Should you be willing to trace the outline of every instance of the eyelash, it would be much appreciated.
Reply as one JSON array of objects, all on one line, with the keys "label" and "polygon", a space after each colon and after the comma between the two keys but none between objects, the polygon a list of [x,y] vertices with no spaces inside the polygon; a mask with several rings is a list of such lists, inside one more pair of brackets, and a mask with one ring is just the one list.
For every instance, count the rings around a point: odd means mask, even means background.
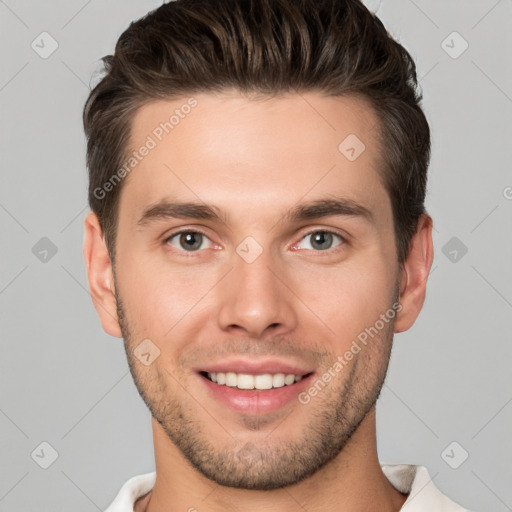
[{"label": "eyelash", "polygon": [[[315,229],[304,234],[299,241],[292,245],[296,246],[298,244],[307,237],[317,233],[331,234],[341,239],[341,243],[337,246],[330,249],[323,250],[305,249],[307,250],[322,254],[331,254],[339,250],[344,246],[348,244],[347,238],[339,233],[338,232],[324,229]],[[201,234],[209,240],[208,235],[199,229],[183,230],[174,233],[164,239],[163,244],[168,246],[171,239],[183,234]],[[203,250],[187,251],[180,249],[172,248],[178,252],[188,256],[192,256],[196,253],[200,252]]]}]

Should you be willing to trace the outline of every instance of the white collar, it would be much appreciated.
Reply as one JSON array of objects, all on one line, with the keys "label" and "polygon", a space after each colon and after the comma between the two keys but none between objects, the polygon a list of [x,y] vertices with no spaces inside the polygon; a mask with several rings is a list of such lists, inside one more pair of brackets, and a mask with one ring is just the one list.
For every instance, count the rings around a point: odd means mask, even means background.
[{"label": "white collar", "polygon": [[[401,512],[446,512],[469,512],[468,510],[460,506],[441,493],[437,488],[430,477],[427,468],[423,466],[402,464],[391,465],[385,464],[380,466],[391,484],[399,491],[409,495],[402,508]],[[139,475],[131,478],[123,485],[115,499],[105,512],[133,512],[134,503],[141,497],[148,493],[155,486],[156,476],[156,471]]]}]

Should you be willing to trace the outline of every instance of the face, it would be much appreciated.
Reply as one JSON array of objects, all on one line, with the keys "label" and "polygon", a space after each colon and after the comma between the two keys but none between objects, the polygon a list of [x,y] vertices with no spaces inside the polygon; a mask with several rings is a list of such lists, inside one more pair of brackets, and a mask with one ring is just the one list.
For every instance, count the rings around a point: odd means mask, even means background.
[{"label": "face", "polygon": [[[131,371],[138,390],[165,433],[197,470],[218,484],[249,489],[270,489],[292,484],[312,474],[339,454],[377,399],[386,374],[397,312],[400,276],[395,247],[391,205],[381,177],[382,152],[377,143],[378,120],[364,100],[355,98],[327,98],[314,93],[289,95],[270,99],[251,99],[227,92],[218,95],[197,94],[193,108],[183,108],[189,99],[153,102],[140,109],[134,119],[131,146],[135,151],[151,139],[156,143],[127,176],[120,199],[116,248],[115,287],[118,314]],[[167,134],[161,126],[177,108],[183,115]],[[237,389],[254,386],[272,389]]]}]

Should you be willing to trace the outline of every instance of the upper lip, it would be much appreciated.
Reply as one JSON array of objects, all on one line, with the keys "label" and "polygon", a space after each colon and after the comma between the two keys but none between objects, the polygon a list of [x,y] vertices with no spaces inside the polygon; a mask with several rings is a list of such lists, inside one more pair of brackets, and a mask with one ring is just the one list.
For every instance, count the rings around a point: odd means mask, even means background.
[{"label": "upper lip", "polygon": [[196,369],[197,372],[202,372],[215,373],[220,372],[225,373],[230,372],[254,375],[269,374],[275,374],[282,373],[287,375],[291,374],[303,376],[315,370],[297,364],[274,360],[262,360],[258,361],[252,360],[234,359],[207,365]]}]

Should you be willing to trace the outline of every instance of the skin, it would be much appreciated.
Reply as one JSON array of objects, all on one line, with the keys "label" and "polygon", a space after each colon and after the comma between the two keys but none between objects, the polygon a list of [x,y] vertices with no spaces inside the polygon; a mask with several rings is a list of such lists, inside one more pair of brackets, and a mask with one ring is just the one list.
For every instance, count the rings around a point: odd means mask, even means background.
[{"label": "skin", "polygon": [[[195,94],[198,104],[138,165],[125,180],[120,198],[115,270],[106,248],[97,216],[90,212],[85,221],[84,252],[91,294],[106,333],[124,338],[128,361],[139,392],[151,410],[157,479],[153,491],[137,502],[135,511],[296,511],[299,505],[309,512],[373,511],[390,512],[399,510],[407,497],[388,483],[377,457],[375,405],[387,371],[394,333],[410,329],[421,310],[433,257],[431,217],[422,215],[405,264],[398,266],[390,201],[379,171],[382,151],[377,142],[379,123],[368,103],[360,97],[329,98],[313,92],[262,99],[243,96],[234,90],[217,94]],[[399,299],[401,310],[307,405],[294,400],[275,413],[237,413],[208,394],[202,378],[192,369],[238,355],[250,359],[273,358],[302,364],[322,376],[363,330],[374,324]],[[296,222],[283,216],[300,202],[345,197],[368,208],[373,220],[347,215],[323,217]],[[141,225],[137,223],[145,210],[163,199],[200,202],[215,206],[223,212],[222,220],[161,218]],[[140,109],[133,120],[131,148],[138,148],[159,124],[188,99],[151,102]],[[355,134],[367,147],[355,161],[349,161],[337,147],[350,134]],[[148,337],[161,352],[149,366],[140,363],[132,351]],[[249,235],[263,248],[258,258],[250,264],[238,255],[236,247]],[[206,235],[192,252],[176,233],[201,230]],[[337,234],[319,246],[314,236],[327,231]]]}]

